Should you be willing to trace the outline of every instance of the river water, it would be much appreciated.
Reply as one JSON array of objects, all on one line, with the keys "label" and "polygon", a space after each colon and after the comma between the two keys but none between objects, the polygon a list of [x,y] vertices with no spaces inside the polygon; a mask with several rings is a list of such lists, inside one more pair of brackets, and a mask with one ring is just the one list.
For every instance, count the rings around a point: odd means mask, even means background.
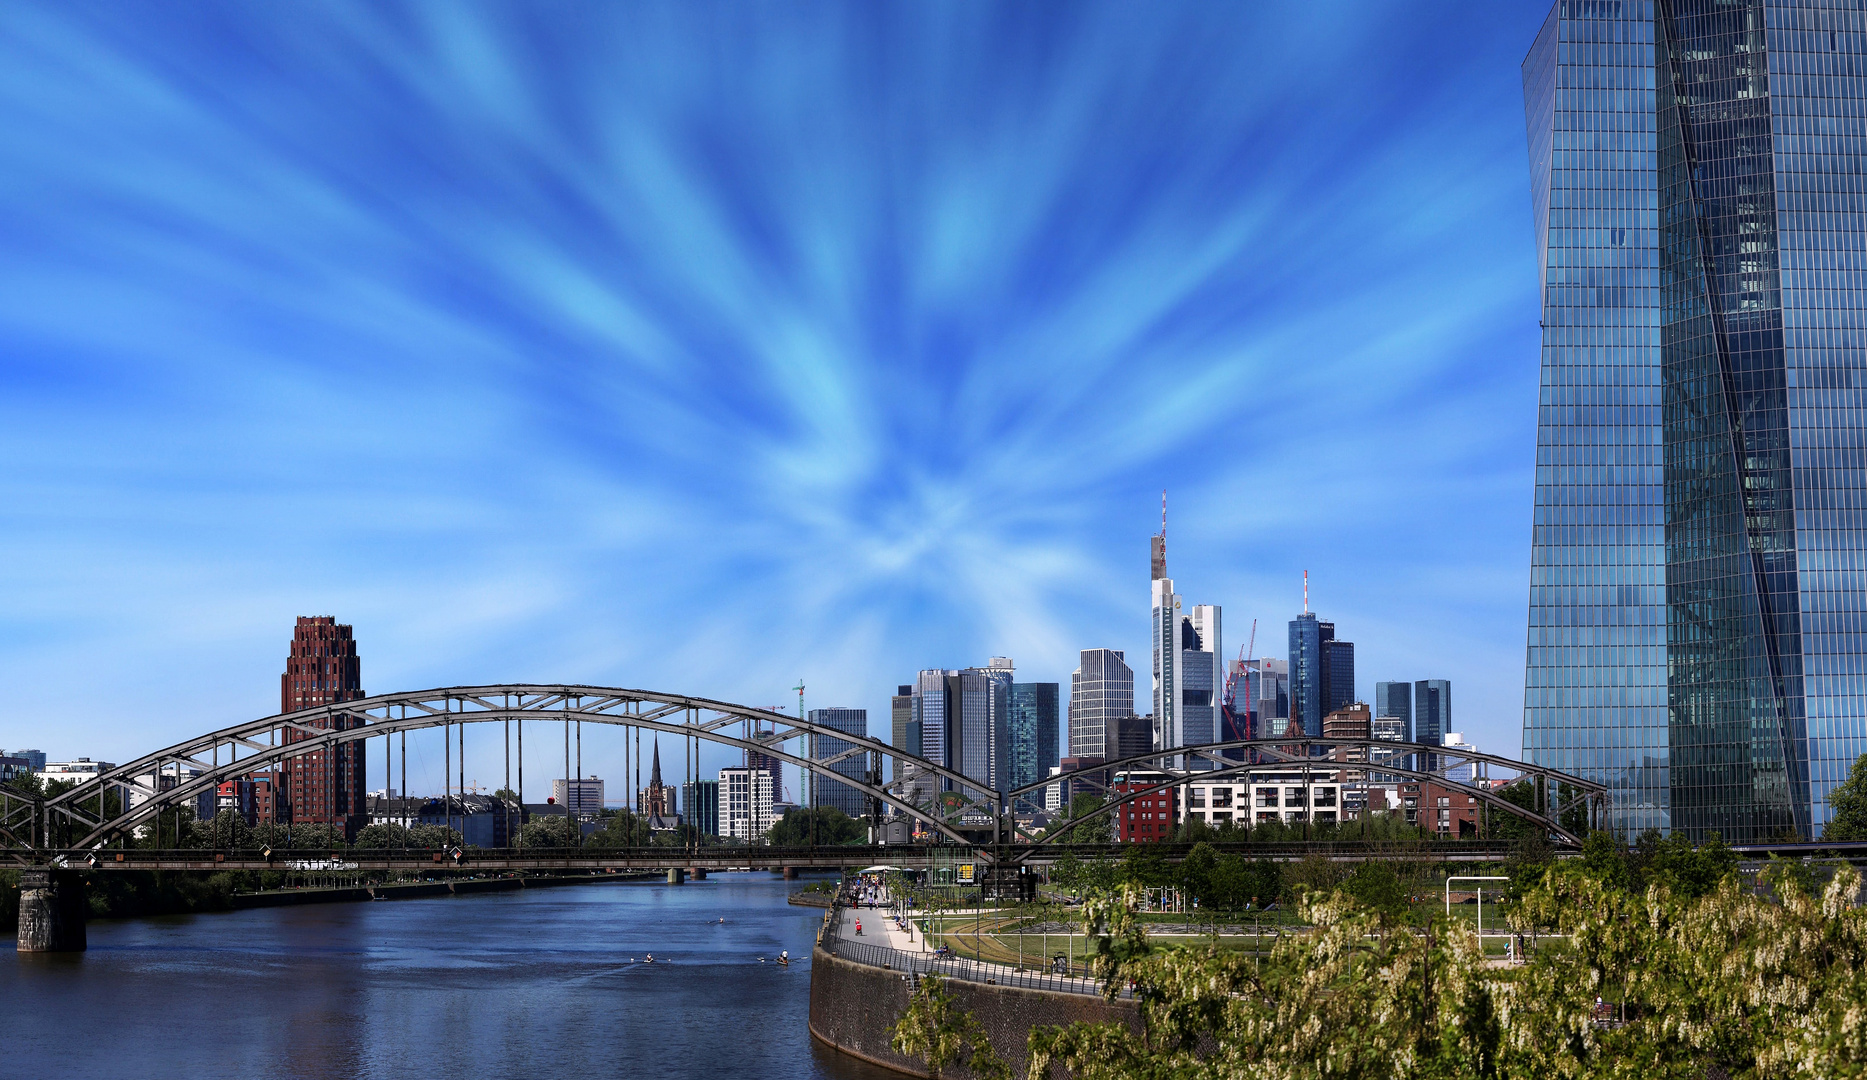
[{"label": "river water", "polygon": [[[92,922],[86,954],[22,956],[0,951],[0,1075],[200,1078],[204,1076],[381,1077],[743,1077],[749,1080],[879,1080],[899,1077],[820,1046],[807,1033],[809,958],[821,910],[786,905],[790,883],[755,873],[718,875],[685,885],[606,883],[446,898],[313,905],[190,916]],[[770,962],[782,949],[794,959],[788,968]]]}]

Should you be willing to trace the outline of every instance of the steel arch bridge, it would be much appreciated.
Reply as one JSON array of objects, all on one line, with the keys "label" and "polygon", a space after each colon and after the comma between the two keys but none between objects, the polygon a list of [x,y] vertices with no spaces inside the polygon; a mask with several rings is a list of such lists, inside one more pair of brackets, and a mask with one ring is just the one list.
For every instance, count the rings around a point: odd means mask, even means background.
[{"label": "steel arch bridge", "polygon": [[[1607,789],[1601,784],[1493,755],[1419,744],[1321,738],[1247,740],[1179,748],[1103,763],[1002,793],[963,773],[877,740],[772,710],[645,690],[572,685],[501,684],[385,694],[257,719],[180,742],[122,765],[53,797],[28,799],[0,793],[0,839],[19,858],[38,852],[91,849],[124,838],[168,809],[188,804],[225,781],[268,770],[296,758],[395,734],[474,723],[520,722],[521,756],[524,721],[578,724],[586,722],[664,734],[753,751],[847,786],[918,821],[951,843],[977,844],[961,831],[965,818],[988,812],[995,846],[1016,844],[1008,809],[1018,797],[1063,780],[1147,766],[1168,778],[1149,787],[1116,794],[1098,813],[1164,788],[1258,772],[1366,770],[1426,779],[1544,827],[1560,842],[1579,845],[1580,839],[1561,824],[1565,812],[1581,800],[1598,811]],[[1535,778],[1541,791],[1554,787],[1563,801],[1546,798],[1529,810],[1481,788],[1446,779],[1445,763],[1433,770],[1413,768],[1424,753],[1453,762],[1490,762]],[[792,753],[785,744],[810,735],[836,740],[848,748],[819,757]],[[929,787],[961,793],[956,807],[918,803],[904,793]],[[1361,750],[1363,761],[1346,762],[1310,757],[1310,747]],[[870,766],[860,777],[836,770],[835,765],[868,754]],[[184,765],[198,773],[164,789],[165,770]],[[107,790],[130,792],[115,815],[107,815]],[[884,784],[879,764],[884,757],[897,762],[899,777]],[[1241,749],[1264,759],[1247,765],[1222,755]],[[1393,763],[1366,764],[1375,748],[1393,756]],[[1031,856],[1036,845],[1018,844],[1023,853],[1005,852],[1013,862]],[[1174,768],[1164,763],[1175,760],[1208,768]],[[749,721],[754,729],[744,736],[731,730]]]}]

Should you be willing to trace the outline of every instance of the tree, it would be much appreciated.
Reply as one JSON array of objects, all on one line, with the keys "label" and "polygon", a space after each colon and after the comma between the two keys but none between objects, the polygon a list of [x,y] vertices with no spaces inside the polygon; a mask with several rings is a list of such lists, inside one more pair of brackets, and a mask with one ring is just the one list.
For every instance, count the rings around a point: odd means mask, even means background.
[{"label": "tree", "polygon": [[1111,842],[1111,826],[1112,818],[1109,813],[1095,813],[1104,806],[1105,800],[1097,795],[1081,794],[1073,799],[1063,817],[1064,823],[1086,815],[1093,815],[1080,822],[1069,830],[1064,842],[1082,844],[1107,844]]},{"label": "tree", "polygon": [[1179,865],[1177,876],[1180,887],[1203,907],[1216,907],[1214,881],[1219,860],[1212,846],[1203,840],[1195,844]]},{"label": "tree", "polygon": [[526,848],[567,848],[579,846],[579,836],[569,817],[565,815],[539,816],[520,828],[520,844]]},{"label": "tree", "polygon": [[1862,754],[1855,761],[1846,780],[1829,794],[1830,819],[1822,833],[1822,838],[1839,842],[1867,840],[1867,754]]},{"label": "tree", "polygon": [[1391,918],[1397,918],[1405,914],[1409,907],[1407,893],[1395,868],[1391,862],[1370,859],[1362,862],[1343,884],[1342,889],[1364,907],[1379,912]]},{"label": "tree", "polygon": [[803,847],[812,844],[813,835],[817,845],[838,845],[864,842],[867,838],[867,822],[850,817],[839,808],[832,807],[800,808],[791,809],[768,829],[767,836],[773,846]]}]

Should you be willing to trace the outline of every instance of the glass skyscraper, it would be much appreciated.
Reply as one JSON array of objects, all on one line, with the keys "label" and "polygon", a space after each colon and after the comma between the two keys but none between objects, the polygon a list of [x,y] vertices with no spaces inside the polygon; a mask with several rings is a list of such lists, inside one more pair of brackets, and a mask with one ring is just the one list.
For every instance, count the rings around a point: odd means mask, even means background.
[{"label": "glass skyscraper", "polygon": [[1318,737],[1322,735],[1322,720],[1325,715],[1354,701],[1354,644],[1336,640],[1334,624],[1307,611],[1289,623],[1289,713],[1292,732]]},{"label": "glass skyscraper", "polygon": [[1059,707],[1060,687],[1058,683],[1029,683],[1013,682],[1011,690],[1010,773],[1005,787],[1013,788],[1040,781],[1059,761]]},{"label": "glass skyscraper", "polygon": [[1526,57],[1523,74],[1544,317],[1524,730],[1525,758],[1609,783],[1615,824],[1628,832],[1654,827],[1735,840],[1820,834],[1828,795],[1867,744],[1864,573],[1867,563],[1867,178],[1867,35],[1860,13],[1823,0],[1559,0]]},{"label": "glass skyscraper", "polygon": [[[817,776],[810,781],[814,806],[838,808],[851,817],[863,817],[867,811],[867,797],[860,790],[837,781]],[[849,708],[810,709],[809,721],[858,735],[867,735],[867,709]],[[834,737],[814,734],[809,736],[811,757],[815,759],[832,756],[852,749],[854,744]],[[864,779],[869,767],[868,755],[864,753],[847,758],[830,767],[836,772],[859,781]]]}]

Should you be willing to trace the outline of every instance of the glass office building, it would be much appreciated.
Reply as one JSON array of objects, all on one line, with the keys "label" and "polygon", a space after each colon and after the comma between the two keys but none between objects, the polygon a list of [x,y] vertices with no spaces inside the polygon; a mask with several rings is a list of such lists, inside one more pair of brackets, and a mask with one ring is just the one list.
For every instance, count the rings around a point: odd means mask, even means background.
[{"label": "glass office building", "polygon": [[1867,543],[1867,179],[1867,39],[1862,14],[1833,3],[1742,0],[1559,0],[1543,26],[1522,69],[1544,316],[1524,730],[1525,758],[1610,783],[1615,824],[1629,833],[1651,827],[1736,840],[1819,835],[1829,794],[1864,748]]},{"label": "glass office building", "polygon": [[1060,685],[1056,683],[1027,683],[1013,682],[1011,689],[1010,773],[1005,787],[1014,788],[1039,781],[1059,762],[1059,711]]},{"label": "glass office building", "polygon": [[[813,776],[810,782],[812,803],[818,807],[835,807],[851,817],[863,817],[868,811],[868,797],[857,788],[820,776]],[[807,717],[812,722],[860,736],[868,734],[866,708],[826,708],[810,710]],[[832,736],[812,734],[809,738],[809,755],[814,759],[831,757],[853,749],[854,744]],[[830,767],[836,772],[858,781],[864,780],[870,764],[868,754],[862,753],[846,758]]]}]

